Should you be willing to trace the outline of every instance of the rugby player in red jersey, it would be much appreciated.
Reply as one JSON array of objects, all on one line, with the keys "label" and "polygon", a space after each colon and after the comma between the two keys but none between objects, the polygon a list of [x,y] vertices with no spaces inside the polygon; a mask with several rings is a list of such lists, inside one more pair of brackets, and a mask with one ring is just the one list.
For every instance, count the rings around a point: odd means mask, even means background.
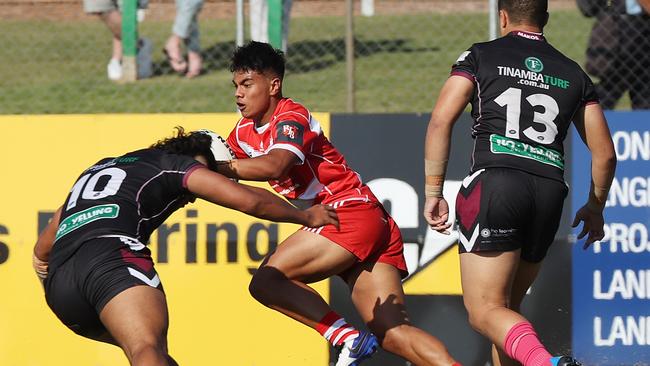
[{"label": "rugby player in red jersey", "polygon": [[[405,309],[401,279],[407,274],[400,231],[395,223],[357,173],[348,166],[344,158],[324,135],[318,122],[304,106],[281,95],[285,64],[283,54],[266,43],[252,42],[235,50],[230,68],[233,73],[236,101],[242,116],[227,139],[237,159],[219,167],[219,173],[235,178],[269,182],[273,189],[299,207],[325,203],[335,208],[340,221],[340,229],[332,225],[317,227],[303,227],[290,236],[265,259],[251,281],[250,292],[259,302],[317,330],[333,345],[342,347],[336,366],[356,365],[376,351],[378,342],[385,349],[419,365],[455,365],[454,360],[439,340],[410,324]],[[338,275],[349,285],[353,303],[364,321],[374,334],[356,329],[333,311],[324,299],[307,284]]]}]

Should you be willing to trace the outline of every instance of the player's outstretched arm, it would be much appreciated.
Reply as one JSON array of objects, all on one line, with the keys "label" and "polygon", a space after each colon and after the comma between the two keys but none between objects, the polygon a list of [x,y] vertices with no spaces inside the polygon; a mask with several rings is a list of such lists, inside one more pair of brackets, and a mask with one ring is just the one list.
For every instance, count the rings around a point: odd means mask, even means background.
[{"label": "player's outstretched arm", "polygon": [[299,157],[290,151],[281,149],[273,149],[266,154],[258,157],[246,159],[238,159],[219,163],[218,172],[228,177],[245,180],[258,181],[264,181],[272,179],[279,179],[286,176],[291,168],[300,162]]},{"label": "player's outstretched arm", "polygon": [[425,219],[432,229],[445,234],[449,234],[448,228],[452,225],[447,222],[449,210],[448,205],[442,194],[448,158],[451,135],[454,124],[470,100],[474,89],[474,84],[466,78],[461,76],[451,76],[444,85],[434,108],[428,127],[425,142],[425,192],[426,200],[424,210]]},{"label": "player's outstretched arm", "polygon": [[578,236],[578,240],[589,234],[584,245],[585,250],[592,243],[603,238],[604,234],[603,226],[604,222],[602,213],[606,203],[608,193],[614,176],[616,164],[616,155],[607,122],[599,104],[591,104],[581,108],[576,114],[574,121],[577,131],[591,152],[592,158],[590,191],[587,203],[577,211],[572,227],[576,227],[581,221],[585,223],[582,231]]},{"label": "player's outstretched arm", "polygon": [[34,247],[33,254],[33,267],[38,277],[43,280],[47,277],[49,256],[55,239],[57,229],[59,225],[61,213],[61,206],[56,212],[45,228],[40,234]]},{"label": "player's outstretched arm", "polygon": [[187,179],[187,188],[198,197],[228,208],[237,210],[259,218],[275,221],[288,222],[299,224],[310,227],[318,227],[331,224],[338,227],[338,220],[335,210],[329,206],[321,205],[315,205],[303,211],[297,209],[286,201],[266,190],[237,183],[230,180],[220,174],[213,172],[206,168],[193,171]]}]

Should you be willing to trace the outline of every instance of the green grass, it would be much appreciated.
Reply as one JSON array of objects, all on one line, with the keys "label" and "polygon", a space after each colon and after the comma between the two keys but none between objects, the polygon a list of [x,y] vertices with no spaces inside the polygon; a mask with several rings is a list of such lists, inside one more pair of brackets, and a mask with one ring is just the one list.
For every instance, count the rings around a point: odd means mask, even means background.
[{"label": "green grass", "polygon": [[[206,74],[194,80],[187,80],[172,73],[165,64],[160,50],[171,29],[171,23],[145,21],[139,32],[154,41],[155,77],[125,86],[107,81],[105,68],[110,52],[109,33],[99,21],[69,22],[25,21],[0,21],[3,31],[0,35],[0,114],[166,112],[234,112],[233,92],[227,67],[229,55],[234,46],[234,21],[206,20],[201,23],[202,43],[206,57]],[[448,75],[450,66],[460,53],[473,43],[486,40],[488,27],[486,14],[423,14],[410,16],[376,16],[371,18],[359,17],[355,19],[356,43],[356,112],[428,112],[433,105],[440,87]],[[345,30],[344,17],[292,18],[285,94],[303,102],[315,111],[346,112]],[[580,63],[584,61],[584,51],[591,22],[575,12],[554,13],[546,35],[555,46]]]}]

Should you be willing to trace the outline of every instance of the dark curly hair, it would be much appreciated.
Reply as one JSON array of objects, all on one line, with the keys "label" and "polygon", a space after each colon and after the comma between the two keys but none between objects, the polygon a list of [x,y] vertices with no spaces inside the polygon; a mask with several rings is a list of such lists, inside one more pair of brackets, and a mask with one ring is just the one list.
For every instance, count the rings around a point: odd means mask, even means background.
[{"label": "dark curly hair", "polygon": [[150,146],[150,148],[161,150],[168,153],[193,157],[200,155],[206,157],[208,164],[208,168],[214,171],[217,171],[217,164],[211,151],[212,138],[208,135],[202,132],[194,131],[186,133],[183,127],[179,126],[175,126],[176,132],[175,136],[163,139]]},{"label": "dark curly hair", "polygon": [[498,0],[498,6],[499,10],[506,10],[513,23],[520,23],[538,26],[541,28],[545,26],[548,19],[548,0]]},{"label": "dark curly hair", "polygon": [[231,72],[244,71],[255,71],[261,73],[266,73],[270,72],[276,75],[282,80],[285,72],[285,59],[284,54],[280,49],[275,49],[267,43],[252,41],[242,46],[237,48],[234,52],[231,58],[230,69]]}]

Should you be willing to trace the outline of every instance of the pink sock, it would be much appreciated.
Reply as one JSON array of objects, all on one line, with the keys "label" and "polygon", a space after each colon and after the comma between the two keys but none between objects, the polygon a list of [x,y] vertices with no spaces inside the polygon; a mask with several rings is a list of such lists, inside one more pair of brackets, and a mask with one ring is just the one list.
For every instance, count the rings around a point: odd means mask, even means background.
[{"label": "pink sock", "polygon": [[322,318],[316,326],[316,330],[328,340],[332,345],[336,346],[341,344],[348,340],[351,340],[355,338],[359,335],[359,331],[357,330],[336,313],[331,311]]},{"label": "pink sock", "polygon": [[544,347],[539,340],[535,331],[530,323],[524,321],[513,326],[508,332],[505,339],[505,348],[506,353],[509,357],[518,361],[524,366],[549,366],[551,355]]}]

